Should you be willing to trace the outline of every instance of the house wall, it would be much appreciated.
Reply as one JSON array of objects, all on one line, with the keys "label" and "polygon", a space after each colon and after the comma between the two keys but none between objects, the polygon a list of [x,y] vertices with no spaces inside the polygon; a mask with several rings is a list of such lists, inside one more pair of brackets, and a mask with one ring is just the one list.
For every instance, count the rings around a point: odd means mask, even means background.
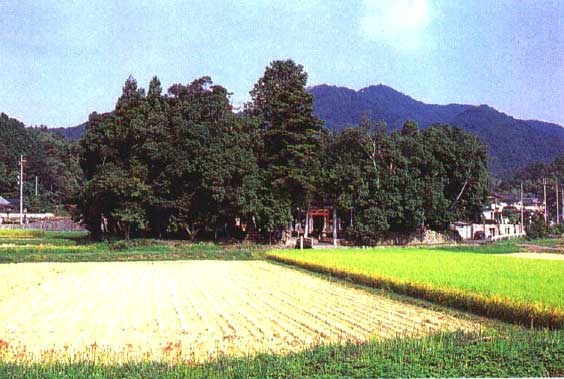
[{"label": "house wall", "polygon": [[486,239],[494,239],[506,237],[514,237],[519,236],[521,232],[521,228],[519,224],[461,224],[463,225],[452,224],[450,229],[458,232],[460,236],[463,240],[473,240],[476,233],[479,232],[483,232]]}]

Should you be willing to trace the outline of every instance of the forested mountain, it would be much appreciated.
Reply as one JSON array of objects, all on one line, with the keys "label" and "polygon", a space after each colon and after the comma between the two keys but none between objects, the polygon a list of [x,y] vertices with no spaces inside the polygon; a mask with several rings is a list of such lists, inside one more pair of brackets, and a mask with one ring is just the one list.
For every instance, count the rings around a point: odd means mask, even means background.
[{"label": "forested mountain", "polygon": [[490,169],[494,174],[519,168],[529,163],[550,161],[564,151],[564,128],[555,124],[538,121],[516,119],[485,105],[478,106],[455,104],[443,105],[425,104],[384,85],[371,86],[357,91],[346,88],[324,85],[308,88],[314,97],[314,113],[325,121],[326,127],[341,129],[348,124],[359,124],[361,117],[365,114],[372,119],[385,121],[392,130],[399,129],[405,120],[411,119],[416,121],[424,128],[436,123],[445,123],[459,127],[481,138],[488,147],[491,158]]},{"label": "forested mountain", "polygon": [[[532,120],[519,120],[496,110],[486,105],[477,106],[458,104],[439,105],[423,103],[384,85],[371,86],[357,91],[348,88],[325,85],[310,87],[309,92],[314,96],[314,114],[324,121],[326,128],[336,128],[340,130],[351,124],[358,125],[365,114],[372,120],[385,121],[392,130],[398,130],[408,118],[414,120],[423,128],[436,123],[444,123],[459,127],[481,138],[488,147],[491,159],[490,164],[490,171],[495,174],[511,171],[530,163],[551,161],[564,150],[564,128],[555,124]],[[52,133],[61,135],[69,140],[78,141],[85,130],[86,122],[75,127],[49,129]]]},{"label": "forested mountain", "polygon": [[[19,121],[1,112],[0,117],[0,195],[8,198],[17,197],[19,192],[18,181],[20,156],[23,155],[26,160],[24,175],[24,189],[25,207],[32,211],[54,210],[54,206],[64,204],[69,200],[69,196],[79,187],[82,177],[78,163],[78,153],[76,144],[70,143],[61,137],[52,134],[45,128],[27,128]],[[35,196],[35,179],[36,175],[38,179],[38,197]]]},{"label": "forested mountain", "polygon": [[87,122],[78,125],[73,127],[68,127],[50,128],[49,130],[51,133],[59,135],[69,140],[74,141],[78,141],[84,133],[86,128]]}]

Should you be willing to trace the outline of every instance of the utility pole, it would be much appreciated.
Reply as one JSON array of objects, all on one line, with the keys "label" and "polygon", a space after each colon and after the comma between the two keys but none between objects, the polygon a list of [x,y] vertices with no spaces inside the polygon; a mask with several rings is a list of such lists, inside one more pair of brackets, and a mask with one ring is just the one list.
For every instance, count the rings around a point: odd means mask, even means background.
[{"label": "utility pole", "polygon": [[560,218],[559,201],[559,195],[558,182],[556,182],[556,222],[559,226],[560,222]]},{"label": "utility pole", "polygon": [[21,155],[20,160],[20,173],[19,177],[20,191],[20,224],[23,224],[23,192],[24,172],[23,174],[25,160],[23,159],[23,155]]},{"label": "utility pole", "polygon": [[564,221],[564,189],[561,190],[562,194],[562,199],[561,204],[562,202],[562,213],[563,223]]},{"label": "utility pole", "polygon": [[521,182],[520,189],[521,205],[520,210],[521,228],[521,234],[524,234],[524,203],[523,186],[523,182]]},{"label": "utility pole", "polygon": [[544,215],[545,223],[548,223],[548,216],[547,201],[547,197],[546,188],[547,182],[546,178],[543,178],[544,197]]}]

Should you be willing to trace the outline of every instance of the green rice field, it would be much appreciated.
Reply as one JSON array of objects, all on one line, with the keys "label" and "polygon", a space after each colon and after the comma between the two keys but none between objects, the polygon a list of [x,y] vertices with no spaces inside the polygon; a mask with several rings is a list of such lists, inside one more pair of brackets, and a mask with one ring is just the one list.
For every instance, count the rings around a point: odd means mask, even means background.
[{"label": "green rice field", "polygon": [[[364,284],[385,288],[492,317],[502,318],[507,321],[538,322],[542,325],[559,327],[564,321],[564,260],[527,259],[497,254],[494,245],[483,248],[439,248],[435,249],[413,248],[397,248],[294,250],[276,250],[268,253],[269,258],[315,271],[328,273]],[[513,249],[513,245],[502,244],[497,247],[503,254]],[[541,321],[549,314],[560,321]]]},{"label": "green rice field", "polygon": [[387,248],[383,249],[352,249],[310,250],[296,251],[292,250],[274,251],[272,255],[290,258],[299,262],[316,263],[325,266],[343,269],[352,272],[391,278],[418,283],[430,284],[446,288],[456,289],[488,295],[496,295],[510,298],[519,301],[540,303],[564,308],[564,261],[517,258],[506,256],[414,248]]}]

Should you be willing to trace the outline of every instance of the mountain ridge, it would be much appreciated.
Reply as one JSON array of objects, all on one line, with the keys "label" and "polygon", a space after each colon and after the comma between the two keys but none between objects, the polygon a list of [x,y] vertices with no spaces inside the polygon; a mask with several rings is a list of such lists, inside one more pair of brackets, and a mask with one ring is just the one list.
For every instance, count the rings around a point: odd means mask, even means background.
[{"label": "mountain ridge", "polygon": [[51,133],[60,135],[70,140],[75,141],[79,140],[86,129],[87,121],[78,125],[70,127],[64,127],[48,128]]},{"label": "mountain ridge", "polygon": [[360,123],[361,116],[365,115],[374,120],[386,122],[391,130],[399,129],[407,119],[416,120],[422,128],[439,123],[444,123],[459,127],[479,137],[488,147],[491,157],[490,168],[493,173],[500,173],[513,170],[534,162],[548,162],[564,152],[564,127],[554,123],[535,120],[525,120],[517,119],[486,104],[474,105],[453,103],[444,105],[436,104],[426,104],[388,86],[382,84],[368,86],[358,90],[324,84],[307,88],[314,98],[314,113],[325,122],[326,127],[339,129]]},{"label": "mountain ridge", "polygon": [[[399,129],[407,119],[415,120],[423,128],[439,123],[444,123],[459,127],[479,137],[488,147],[491,156],[490,171],[497,174],[515,170],[528,164],[538,162],[549,162],[564,152],[564,127],[555,123],[536,120],[524,120],[515,118],[486,104],[472,105],[455,103],[443,104],[428,104],[413,98],[384,84],[372,85],[356,90],[345,87],[326,84],[307,87],[314,99],[314,113],[325,122],[325,127],[340,129],[350,125],[357,125],[366,113],[370,119],[386,122],[391,130]],[[86,122],[74,127],[49,129],[71,140],[78,140],[85,130]]]}]

